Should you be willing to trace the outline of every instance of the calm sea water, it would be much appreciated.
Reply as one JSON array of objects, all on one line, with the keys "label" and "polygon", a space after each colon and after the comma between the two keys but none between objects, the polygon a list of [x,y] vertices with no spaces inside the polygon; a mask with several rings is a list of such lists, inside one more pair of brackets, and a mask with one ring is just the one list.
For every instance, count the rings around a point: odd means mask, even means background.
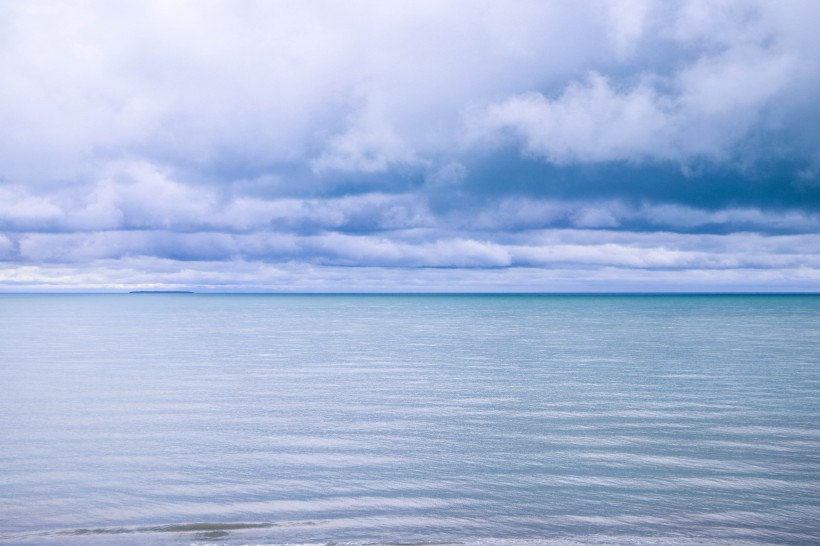
[{"label": "calm sea water", "polygon": [[471,544],[820,542],[820,296],[268,296],[198,295],[1,295],[0,308],[0,542],[15,544],[222,544],[454,542]]}]

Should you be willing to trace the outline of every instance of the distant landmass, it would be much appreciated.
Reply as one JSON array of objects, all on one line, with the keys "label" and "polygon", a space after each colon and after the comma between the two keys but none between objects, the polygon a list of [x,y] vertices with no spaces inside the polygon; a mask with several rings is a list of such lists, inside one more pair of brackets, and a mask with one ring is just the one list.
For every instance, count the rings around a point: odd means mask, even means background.
[{"label": "distant landmass", "polygon": [[162,290],[136,290],[134,291],[130,291],[129,294],[193,294],[193,291],[180,291],[166,290],[168,291]]}]

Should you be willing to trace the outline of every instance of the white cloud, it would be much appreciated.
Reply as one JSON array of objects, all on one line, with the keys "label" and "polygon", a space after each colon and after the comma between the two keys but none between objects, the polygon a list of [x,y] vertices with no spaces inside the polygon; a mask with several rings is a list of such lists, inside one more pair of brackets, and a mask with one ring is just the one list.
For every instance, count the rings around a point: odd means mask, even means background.
[{"label": "white cloud", "polygon": [[[621,90],[600,74],[592,72],[584,83],[571,83],[558,98],[552,100],[537,92],[516,95],[496,104],[468,112],[465,122],[465,140],[468,145],[488,142],[497,144],[506,138],[521,143],[523,153],[558,164],[615,161],[670,160],[684,163],[697,158],[726,159],[762,118],[767,108],[782,99],[781,94],[799,78],[799,66],[793,59],[756,49],[700,59],[678,72],[669,80],[644,76],[637,85]],[[657,88],[670,85],[673,91],[663,92]]]},{"label": "white cloud", "polygon": [[[727,282],[714,268],[777,270],[797,284],[814,282],[817,219],[815,197],[820,111],[817,107],[819,34],[814,27],[820,7],[807,2],[689,1],[672,4],[648,0],[569,2],[368,1],[355,3],[194,1],[92,2],[17,2],[0,6],[0,252],[2,285],[104,286],[189,285],[193,286],[326,287],[359,276],[362,286],[449,286],[462,270],[465,286],[574,287],[573,267],[591,284],[621,278],[640,283],[642,269],[667,283],[660,270],[699,271],[690,281]],[[496,146],[511,143],[530,158],[562,165],[602,162],[674,162],[695,172],[700,158],[731,168],[762,152],[795,161],[793,192],[805,192],[805,205],[793,198],[776,210],[760,199],[746,206],[697,207],[630,194],[630,180],[612,180],[613,191],[561,192],[566,181],[518,173],[499,161]],[[725,239],[627,229],[704,230],[717,227],[731,233]],[[537,184],[556,189],[552,198],[527,197]],[[764,235],[780,230],[800,240]],[[759,230],[757,240],[736,231]]]},{"label": "white cloud", "polygon": [[397,165],[412,165],[419,162],[414,149],[404,141],[388,123],[382,107],[377,107],[371,103],[362,111],[357,113],[345,131],[330,138],[326,149],[316,158],[310,162],[314,172],[336,171],[370,173],[382,173]]},{"label": "white cloud", "polygon": [[616,55],[621,58],[628,57],[635,54],[635,47],[644,34],[654,5],[648,0],[617,0],[606,3],[606,14],[610,21],[608,37]]},{"label": "white cloud", "polygon": [[14,256],[15,250],[15,246],[13,241],[7,236],[0,234],[0,261],[11,260]]},{"label": "white cloud", "polygon": [[[460,107],[477,96],[485,96],[567,70],[564,64],[587,58],[597,46],[564,43],[563,27],[584,22],[591,7],[578,9],[527,1],[504,6],[471,2],[361,2],[349,5],[308,2],[162,2],[152,1],[116,6],[107,2],[14,4],[4,10],[2,79],[0,83],[0,119],[8,137],[0,140],[1,177],[27,183],[71,180],[92,174],[100,161],[136,154],[151,162],[179,161],[200,166],[236,160],[264,165],[313,160],[315,168],[380,172],[390,164],[416,160],[416,155],[449,145]],[[569,57],[532,74],[529,65],[550,49],[568,52]],[[506,66],[502,79],[494,71]]]},{"label": "white cloud", "polygon": [[506,133],[522,144],[525,153],[557,163],[638,159],[651,154],[667,158],[676,154],[672,148],[664,149],[664,142],[669,143],[670,116],[650,86],[642,85],[624,94],[617,93],[601,75],[592,73],[586,84],[572,84],[555,102],[538,93],[529,93],[515,96],[467,117],[467,143],[491,139],[498,140]]},{"label": "white cloud", "polygon": [[222,192],[211,186],[187,184],[177,181],[168,170],[146,162],[120,162],[109,166],[103,179],[93,186],[61,189],[48,193],[38,194],[20,186],[0,188],[0,226],[15,232],[38,231],[86,232],[120,230],[159,230],[173,232],[212,231],[245,232],[259,230],[307,231],[324,229],[389,230],[430,226],[434,221],[422,197],[411,194],[394,194],[372,193],[322,199],[253,197]]},{"label": "white cloud", "polygon": [[[88,266],[102,260],[174,260],[183,268],[201,268],[202,264],[221,261],[229,271],[235,262],[279,264],[297,263],[321,266],[388,267],[403,271],[408,280],[420,268],[484,269],[489,268],[530,267],[551,269],[565,267],[587,270],[606,268],[691,270],[720,269],[733,270],[750,268],[776,270],[807,268],[811,270],[820,269],[820,238],[815,234],[768,236],[745,233],[722,235],[623,232],[599,229],[595,230],[547,230],[487,236],[483,240],[456,234],[435,236],[396,232],[390,236],[332,234],[306,235],[261,232],[234,234],[209,232],[177,233],[158,231],[114,231],[85,234],[40,233],[21,236],[18,243],[20,262],[34,264],[73,264],[77,267]],[[0,242],[7,255],[15,251],[15,245],[8,239]]]},{"label": "white cloud", "polygon": [[[475,132],[492,133],[505,128],[519,134],[527,151],[556,162],[642,158],[684,159],[694,154],[722,154],[749,130],[786,90],[806,89],[806,82],[816,82],[818,42],[810,21],[817,8],[806,3],[690,2],[672,5],[643,0],[613,2],[543,3],[529,1],[503,5],[475,2],[364,2],[354,4],[154,1],[114,6],[103,1],[83,4],[37,3],[6,6],[1,47],[0,120],[8,137],[0,139],[0,179],[20,183],[61,183],[95,177],[110,159],[139,158],[152,162],[213,168],[214,165],[242,163],[263,168],[286,163],[305,163],[318,172],[381,173],[407,164],[428,165],[432,158],[452,152],[459,132],[459,114],[471,106],[491,104],[472,126]],[[655,49],[669,50],[672,77],[652,62]],[[811,95],[791,94],[801,112]]]},{"label": "white cloud", "polygon": [[[720,156],[736,144],[787,91],[799,111],[812,97],[795,92],[817,79],[816,35],[808,28],[813,6],[787,2],[782,9],[758,2],[686,2],[672,6],[646,0],[565,4],[520,1],[511,5],[439,2],[358,3],[354,5],[242,3],[148,2],[115,7],[103,2],[18,4],[5,9],[0,119],[8,137],[0,139],[0,180],[32,184],[94,179],[109,161],[128,156],[154,163],[180,163],[207,169],[225,163],[263,167],[302,162],[318,172],[381,173],[408,165],[429,165],[433,157],[452,152],[459,136],[459,115],[466,110],[480,113],[468,121],[473,141],[507,130],[519,136],[526,152],[560,163],[650,158],[684,160],[694,155]],[[670,76],[644,60],[657,48],[669,50],[676,72]],[[561,94],[545,93],[544,88],[564,88]]]},{"label": "white cloud", "polygon": [[8,223],[18,223],[24,225],[40,226],[44,224],[49,224],[63,217],[63,212],[59,206],[47,198],[31,194],[18,185],[9,187],[0,187],[0,219]]},{"label": "white cloud", "polygon": [[[703,2],[695,0],[660,9],[661,4],[642,2],[608,4],[610,37],[621,64],[604,65],[565,85],[559,94],[532,90],[465,110],[463,141],[468,146],[519,143],[522,152],[557,164],[649,160],[687,162],[701,158],[727,162],[734,155],[760,154],[760,150],[747,146],[746,140],[756,131],[790,131],[792,125],[801,126],[800,117],[818,118],[809,89],[816,91],[820,75],[817,52],[820,41],[807,31],[812,15],[820,15],[818,7],[790,2],[782,13],[770,3],[746,2]],[[663,66],[648,65],[624,72],[623,65],[632,62],[656,49],[676,58]],[[801,6],[807,8],[800,21]]]},{"label": "white cloud", "polygon": [[614,216],[613,212],[606,208],[598,207],[585,207],[576,211],[573,215],[572,222],[575,226],[583,228],[608,228],[617,227],[619,223],[618,219]]},{"label": "white cloud", "polygon": [[130,258],[119,260],[99,260],[89,266],[0,264],[0,287],[5,291],[55,290],[60,291],[83,290],[123,291],[137,289],[195,289],[203,291],[352,292],[378,292],[393,291],[416,292],[552,292],[625,291],[629,292],[662,291],[777,291],[814,290],[820,280],[820,269],[808,267],[773,269],[748,268],[724,269],[713,268],[680,270],[604,267],[599,268],[557,267],[546,268],[520,267],[489,269],[414,269],[411,274],[399,268],[361,267],[352,276],[349,267],[315,266],[303,263],[269,264],[245,261],[188,263],[183,266],[173,260]]}]

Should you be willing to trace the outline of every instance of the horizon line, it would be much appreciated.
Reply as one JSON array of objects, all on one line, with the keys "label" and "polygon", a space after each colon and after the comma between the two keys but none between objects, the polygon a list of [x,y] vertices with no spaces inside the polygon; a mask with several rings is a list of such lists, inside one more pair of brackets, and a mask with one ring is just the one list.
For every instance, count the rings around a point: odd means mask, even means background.
[{"label": "horizon line", "polygon": [[688,296],[724,296],[731,295],[742,296],[769,295],[820,296],[820,291],[576,291],[558,292],[538,291],[439,291],[421,292],[399,291],[338,291],[334,292],[306,291],[262,291],[258,292],[248,291],[206,291],[184,290],[132,290],[124,291],[0,291],[0,296],[9,295],[244,295],[297,296],[313,295],[318,296],[479,296],[483,295],[492,296]]}]

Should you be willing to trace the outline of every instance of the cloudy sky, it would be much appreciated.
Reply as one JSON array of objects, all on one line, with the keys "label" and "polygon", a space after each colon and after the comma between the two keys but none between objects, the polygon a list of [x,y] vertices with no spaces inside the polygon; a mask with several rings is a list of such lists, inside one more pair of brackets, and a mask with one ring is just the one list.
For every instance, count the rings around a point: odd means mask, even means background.
[{"label": "cloudy sky", "polygon": [[174,289],[213,291],[820,291],[820,2],[812,1],[430,1],[350,2],[258,1],[0,1],[0,291]]}]

